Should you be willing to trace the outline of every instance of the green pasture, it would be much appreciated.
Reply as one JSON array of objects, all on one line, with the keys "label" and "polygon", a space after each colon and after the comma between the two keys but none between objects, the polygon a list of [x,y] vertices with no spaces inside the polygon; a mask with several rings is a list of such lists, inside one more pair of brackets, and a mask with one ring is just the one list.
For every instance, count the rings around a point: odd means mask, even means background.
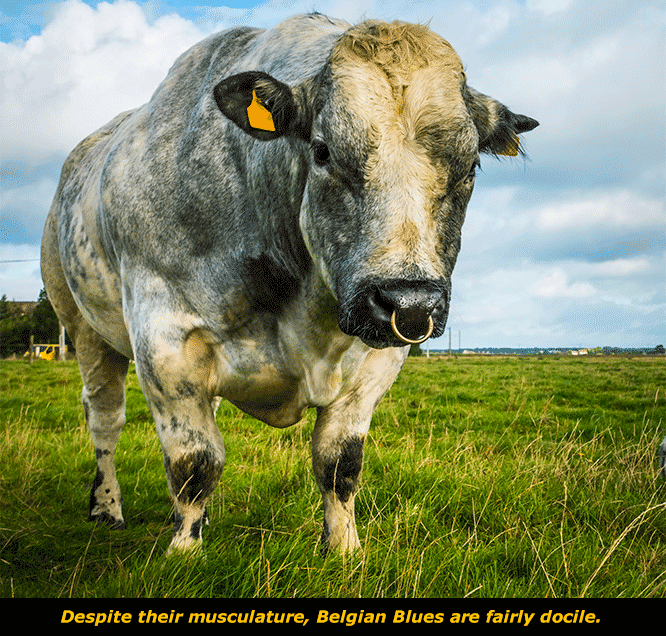
[{"label": "green pasture", "polygon": [[320,555],[321,505],[309,462],[313,412],[291,429],[274,430],[223,403],[217,414],[227,450],[225,475],[207,507],[211,524],[204,529],[205,558],[165,559],[171,532],[171,511],[157,435],[133,371],[127,382],[127,424],[116,455],[128,529],[120,532],[86,522],[89,490],[94,474],[94,454],[80,405],[81,382],[75,362],[0,361],[0,597],[666,597],[666,485],[659,475],[655,452],[666,431],[666,367],[664,357],[466,357],[410,358],[397,382],[377,409],[368,439],[356,513],[363,549],[347,557]]}]

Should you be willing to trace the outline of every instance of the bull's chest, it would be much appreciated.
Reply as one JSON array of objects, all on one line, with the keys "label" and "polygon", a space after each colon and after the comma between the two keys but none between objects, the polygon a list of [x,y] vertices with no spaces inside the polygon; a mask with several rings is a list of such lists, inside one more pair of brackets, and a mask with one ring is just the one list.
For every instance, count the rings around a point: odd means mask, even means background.
[{"label": "bull's chest", "polygon": [[217,355],[216,375],[217,393],[248,414],[273,426],[282,427],[293,424],[301,419],[308,405],[300,385],[299,379],[288,367],[265,350],[257,343],[245,341],[221,348]]},{"label": "bull's chest", "polygon": [[335,400],[344,389],[350,370],[365,352],[356,351],[354,340],[346,336],[330,338],[325,343],[319,342],[313,343],[306,333],[297,337],[288,329],[282,331],[279,339],[269,338],[251,340],[241,339],[217,347],[215,375],[216,393],[234,404],[246,413],[275,427],[287,427],[300,421],[309,407],[326,406]]}]

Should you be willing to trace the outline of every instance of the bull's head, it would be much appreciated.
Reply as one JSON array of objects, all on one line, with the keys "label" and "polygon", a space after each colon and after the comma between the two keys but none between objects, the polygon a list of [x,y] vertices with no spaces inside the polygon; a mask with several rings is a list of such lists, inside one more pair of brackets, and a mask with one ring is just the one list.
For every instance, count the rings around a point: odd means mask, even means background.
[{"label": "bull's head", "polygon": [[284,136],[301,139],[309,170],[300,213],[300,231],[312,259],[339,305],[339,328],[374,347],[397,346],[443,334],[448,313],[451,276],[460,246],[461,230],[481,153],[512,156],[522,153],[518,135],[539,125],[534,119],[512,113],[504,105],[468,87],[460,59],[449,44],[426,27],[400,23],[388,24],[370,21],[349,29],[336,43],[325,67],[315,76],[291,88],[263,72],[247,72],[227,78],[215,87],[214,95],[220,110],[250,136],[265,141]]}]

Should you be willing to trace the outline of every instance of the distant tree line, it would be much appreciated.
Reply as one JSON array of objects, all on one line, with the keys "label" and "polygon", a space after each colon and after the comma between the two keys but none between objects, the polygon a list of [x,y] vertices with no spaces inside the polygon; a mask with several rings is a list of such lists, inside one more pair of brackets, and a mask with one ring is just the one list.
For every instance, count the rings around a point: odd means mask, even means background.
[{"label": "distant tree line", "polygon": [[630,348],[608,347],[603,347],[602,351],[604,355],[640,355],[644,354],[651,355],[664,355],[666,352],[664,345],[660,344],[653,348],[645,347],[647,348]]},{"label": "distant tree line", "polygon": [[[41,289],[37,303],[32,311],[24,309],[19,303],[9,302],[4,294],[0,300],[0,357],[6,357],[13,354],[22,355],[29,349],[30,338],[33,334],[35,344],[42,343],[57,343],[59,336],[59,322],[46,293],[45,289]],[[67,345],[71,348],[71,343],[67,337]]]}]

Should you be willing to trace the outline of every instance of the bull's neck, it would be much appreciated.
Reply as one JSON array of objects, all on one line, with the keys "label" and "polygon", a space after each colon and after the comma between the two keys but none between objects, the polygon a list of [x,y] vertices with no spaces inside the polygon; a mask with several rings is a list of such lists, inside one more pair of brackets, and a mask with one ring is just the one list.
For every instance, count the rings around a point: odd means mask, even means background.
[{"label": "bull's neck", "polygon": [[253,206],[253,211],[257,219],[268,259],[296,279],[303,280],[313,265],[302,237],[299,221],[300,210],[307,177],[307,163],[303,156],[303,142],[285,139],[279,139],[271,142],[255,142],[249,144],[247,161],[248,179],[248,186]]}]

